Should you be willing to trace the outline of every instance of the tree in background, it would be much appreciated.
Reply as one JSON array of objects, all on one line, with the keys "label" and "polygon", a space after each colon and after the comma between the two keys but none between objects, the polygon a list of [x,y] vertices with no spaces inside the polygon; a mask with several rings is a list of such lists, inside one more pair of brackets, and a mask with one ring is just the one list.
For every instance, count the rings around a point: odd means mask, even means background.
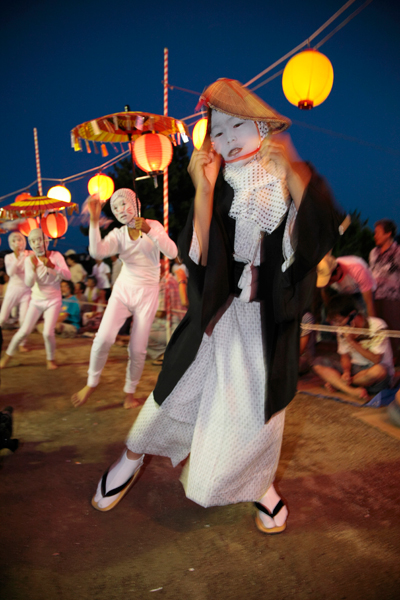
[{"label": "tree in background", "polygon": [[361,213],[357,210],[355,210],[350,213],[351,223],[345,233],[341,236],[339,238],[334,247],[332,252],[335,257],[353,255],[361,257],[368,263],[369,255],[370,252],[375,245],[373,232],[367,224],[369,219],[363,220],[361,218]]}]

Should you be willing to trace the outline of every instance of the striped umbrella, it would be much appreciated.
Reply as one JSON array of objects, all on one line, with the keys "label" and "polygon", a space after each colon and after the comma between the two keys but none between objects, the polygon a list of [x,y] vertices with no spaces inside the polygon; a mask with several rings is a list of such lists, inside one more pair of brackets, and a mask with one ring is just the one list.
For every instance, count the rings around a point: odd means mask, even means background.
[{"label": "striped umbrella", "polygon": [[18,197],[14,203],[0,208],[0,216],[10,218],[17,216],[33,217],[44,214],[45,212],[66,209],[70,215],[75,211],[78,212],[78,206],[76,203],[66,202],[50,198],[46,196],[30,196],[24,195],[26,196],[20,199]]}]

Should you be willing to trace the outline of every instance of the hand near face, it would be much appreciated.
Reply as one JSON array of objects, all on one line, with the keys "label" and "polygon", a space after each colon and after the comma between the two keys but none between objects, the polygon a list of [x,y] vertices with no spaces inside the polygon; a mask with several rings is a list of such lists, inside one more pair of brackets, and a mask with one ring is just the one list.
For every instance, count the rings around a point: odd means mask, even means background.
[{"label": "hand near face", "polygon": [[260,161],[263,167],[267,168],[270,161],[274,162],[279,172],[283,175],[289,176],[293,163],[301,161],[288,134],[268,135],[263,141],[259,152],[260,154]]},{"label": "hand near face", "polygon": [[221,157],[212,148],[209,136],[206,136],[205,140],[200,150],[194,149],[188,168],[189,175],[190,175],[195,188],[207,193],[211,193],[214,189],[216,180],[217,179],[221,163]]},{"label": "hand near face", "polygon": [[47,268],[52,268],[53,270],[55,265],[53,264],[48,256],[44,255],[45,256],[40,256],[39,259]]},{"label": "hand near face", "polygon": [[96,195],[90,197],[88,201],[88,206],[90,217],[90,219],[93,224],[97,224],[99,222],[102,208],[100,201]]},{"label": "hand near face", "polygon": [[36,269],[39,261],[37,257],[33,254],[32,253],[31,258],[30,256],[31,262],[34,268],[35,271]]},{"label": "hand near face", "polygon": [[136,217],[135,220],[135,226],[134,228],[138,230],[145,232],[143,233],[147,233],[150,231],[150,227],[145,219],[141,217]]}]

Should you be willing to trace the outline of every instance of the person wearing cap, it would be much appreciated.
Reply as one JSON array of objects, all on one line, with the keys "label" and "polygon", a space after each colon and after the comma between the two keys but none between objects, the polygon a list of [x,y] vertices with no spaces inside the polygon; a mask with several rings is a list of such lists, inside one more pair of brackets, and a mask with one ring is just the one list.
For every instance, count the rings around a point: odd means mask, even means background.
[{"label": "person wearing cap", "polygon": [[56,347],[55,336],[55,328],[62,304],[61,281],[70,279],[70,272],[62,254],[57,251],[48,251],[49,240],[41,229],[32,229],[28,236],[28,241],[33,253],[25,258],[25,284],[32,289],[30,303],[23,324],[13,337],[0,363],[0,368],[5,368],[18,347],[33,330],[40,317],[44,319],[43,335],[46,353],[47,369],[51,370],[56,369],[57,365],[54,360]]},{"label": "person wearing cap", "polygon": [[326,292],[326,288],[330,287],[337,293],[358,295],[364,301],[368,316],[376,316],[374,304],[373,292],[376,290],[376,283],[372,273],[366,262],[361,258],[357,256],[343,256],[336,258],[329,252],[321,261],[317,267],[317,287],[321,288],[321,292],[324,303],[327,304],[329,300],[329,296]]},{"label": "person wearing cap", "polygon": [[83,266],[78,262],[78,258],[76,252],[70,248],[65,254],[66,262],[70,270],[72,283],[84,282],[87,277],[87,273]]},{"label": "person wearing cap", "polygon": [[127,449],[100,481],[92,501],[93,508],[103,511],[110,510],[121,500],[138,476],[145,453],[168,456],[175,467],[190,454],[180,477],[187,497],[204,507],[257,500],[256,525],[263,533],[279,533],[285,529],[288,510],[273,486],[280,453],[286,407],[295,394],[297,381],[300,321],[315,286],[315,267],[333,244],[345,215],[335,204],[324,182],[309,165],[300,160],[288,137],[271,135],[286,130],[290,123],[236,80],[221,79],[207,88],[202,99],[208,110],[209,134],[199,151],[194,151],[188,168],[195,188],[194,204],[180,238],[180,254],[189,271],[188,286],[189,308],[166,348],[162,369],[154,391],[146,401],[127,439]]},{"label": "person wearing cap", "polygon": [[[19,323],[21,328],[27,312],[31,296],[31,288],[25,284],[25,259],[30,253],[26,248],[26,238],[19,231],[15,231],[9,234],[8,239],[9,246],[13,253],[5,255],[5,268],[9,279],[5,295],[1,306],[0,317],[0,328],[7,321],[14,307],[18,307],[19,313]],[[23,352],[28,351],[25,347],[25,340],[23,340],[18,349]]]},{"label": "person wearing cap", "polygon": [[115,341],[119,330],[127,318],[133,314],[133,322],[128,349],[129,356],[124,389],[125,395],[124,408],[138,407],[138,401],[133,397],[143,370],[149,333],[157,309],[160,274],[160,251],[172,260],[177,254],[177,247],[165,231],[162,225],[157,221],[140,217],[140,201],[132,190],[124,188],[118,190],[111,196],[110,205],[115,218],[124,226],[114,229],[102,240],[100,233],[99,222],[101,207],[100,201],[93,197],[89,201],[90,222],[89,233],[89,251],[91,256],[100,261],[117,253],[122,262],[122,269],[113,287],[112,292],[91,349],[87,383],[81,390],[72,396],[72,404],[77,407],[85,403],[97,387],[111,347]]}]

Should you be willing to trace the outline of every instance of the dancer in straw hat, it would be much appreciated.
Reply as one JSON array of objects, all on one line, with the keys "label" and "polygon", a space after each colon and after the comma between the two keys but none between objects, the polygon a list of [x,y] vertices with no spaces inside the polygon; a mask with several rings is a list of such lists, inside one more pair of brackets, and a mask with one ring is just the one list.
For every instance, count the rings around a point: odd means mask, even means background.
[{"label": "dancer in straw hat", "polygon": [[279,459],[286,406],[295,394],[298,366],[300,320],[315,284],[315,267],[334,242],[344,215],[335,205],[325,184],[313,169],[299,159],[289,137],[271,135],[286,129],[291,123],[236,81],[221,79],[205,90],[201,101],[209,108],[209,133],[201,149],[192,153],[189,170],[196,191],[194,205],[181,238],[180,253],[189,270],[189,311],[174,334],[166,351],[162,370],[155,389],[146,402],[127,439],[127,449],[100,481],[92,503],[97,510],[108,511],[116,505],[136,479],[145,453],[168,456],[174,466],[191,454],[184,467],[181,478],[187,497],[204,507],[256,500],[256,525],[263,533],[279,533],[285,529],[288,511],[273,485]]}]

